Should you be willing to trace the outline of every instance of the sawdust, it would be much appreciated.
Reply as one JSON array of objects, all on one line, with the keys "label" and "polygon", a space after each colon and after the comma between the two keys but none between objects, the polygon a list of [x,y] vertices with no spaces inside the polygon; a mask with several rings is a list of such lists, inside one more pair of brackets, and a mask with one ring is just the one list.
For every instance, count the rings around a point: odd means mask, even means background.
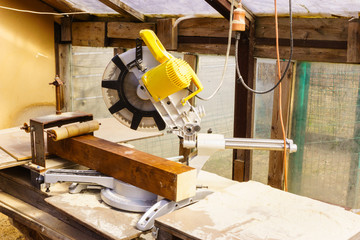
[{"label": "sawdust", "polygon": [[8,217],[0,213],[0,239],[3,240],[25,240],[25,238],[10,222]]}]

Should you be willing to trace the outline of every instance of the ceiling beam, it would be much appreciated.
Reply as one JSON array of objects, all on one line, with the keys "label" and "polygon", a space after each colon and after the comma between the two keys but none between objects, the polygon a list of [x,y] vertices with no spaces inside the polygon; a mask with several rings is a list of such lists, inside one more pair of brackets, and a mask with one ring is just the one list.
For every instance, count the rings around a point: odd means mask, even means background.
[{"label": "ceiling beam", "polygon": [[125,17],[129,17],[129,18],[143,22],[145,21],[145,16],[141,13],[134,9],[128,5],[119,0],[98,0],[100,1],[104,4],[111,8]]},{"label": "ceiling beam", "polygon": [[[206,2],[216,10],[225,18],[229,21],[230,17],[231,4],[229,0],[205,0]],[[254,14],[248,9],[243,5],[243,7],[246,13],[246,17],[248,21],[252,22],[254,19]],[[237,7],[238,3],[239,2],[235,1],[235,7]],[[248,23],[247,24],[248,26]]]}]

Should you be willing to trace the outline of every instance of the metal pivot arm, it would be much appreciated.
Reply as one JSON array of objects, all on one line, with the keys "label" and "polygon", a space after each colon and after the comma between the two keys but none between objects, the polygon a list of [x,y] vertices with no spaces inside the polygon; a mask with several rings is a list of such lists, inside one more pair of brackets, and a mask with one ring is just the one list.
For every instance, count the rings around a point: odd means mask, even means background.
[{"label": "metal pivot arm", "polygon": [[[230,139],[225,139],[225,148],[228,149],[236,149],[257,150],[261,150],[280,151],[284,151],[284,142],[283,140],[273,139],[262,139],[242,138],[228,138]],[[294,141],[290,139],[286,139],[286,150],[292,153],[297,151],[297,145],[292,142]]]},{"label": "metal pivot arm", "polygon": [[[197,169],[199,174],[199,172],[205,163],[210,157],[213,154],[218,151],[226,149],[235,149],[258,150],[284,151],[284,144],[283,140],[271,139],[263,139],[241,138],[233,138],[225,139],[223,135],[217,134],[198,134],[197,139],[197,155],[190,161],[189,165]],[[297,147],[292,140],[288,139],[286,141],[286,150],[291,153],[297,151]],[[188,146],[184,145],[186,147],[191,147],[190,143]]]}]

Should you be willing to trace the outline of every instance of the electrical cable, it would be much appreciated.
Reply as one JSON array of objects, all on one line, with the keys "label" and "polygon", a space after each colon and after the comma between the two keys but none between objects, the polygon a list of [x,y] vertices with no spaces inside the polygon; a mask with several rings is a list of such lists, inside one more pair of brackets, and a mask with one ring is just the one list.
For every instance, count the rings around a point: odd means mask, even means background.
[{"label": "electrical cable", "polygon": [[42,12],[27,10],[18,9],[9,7],[1,6],[0,7],[2,9],[9,10],[18,12],[27,13],[42,15],[47,15],[64,16],[69,15],[86,14],[90,14],[92,13],[86,12],[76,12],[62,13],[46,12]]},{"label": "electrical cable", "polygon": [[[232,35],[232,20],[234,5],[234,1],[236,0],[232,0],[231,5],[230,13],[229,26],[228,41],[226,54],[224,66],[221,80],[218,86],[211,95],[205,98],[206,97],[203,97],[196,95],[197,98],[204,101],[207,101],[213,98],[220,89],[223,84],[225,76],[226,70],[227,70],[228,60],[230,52]],[[188,87],[187,89],[191,92],[192,92]]]},{"label": "electrical cable", "polygon": [[273,87],[269,89],[264,91],[256,90],[251,88],[245,83],[240,71],[238,61],[238,46],[240,38],[240,34],[239,32],[236,34],[235,51],[236,71],[239,77],[240,78],[238,78],[244,87],[248,90],[256,94],[265,94],[270,92],[274,90],[283,80],[289,68],[290,64],[292,60],[293,50],[293,41],[292,20],[293,22],[292,15],[292,0],[289,0],[289,4],[290,26],[290,53],[288,62],[284,72],[280,79]]},{"label": "electrical cable", "polygon": [[[284,187],[284,191],[287,191],[287,165],[286,144],[286,133],[283,120],[282,105],[282,101],[281,72],[280,60],[279,47],[279,40],[278,21],[277,6],[277,2],[278,1],[274,0],[275,10],[275,23],[276,43],[276,48],[277,64],[277,68],[278,72],[277,75],[279,78],[279,102],[278,100],[279,107],[278,105],[279,111],[279,115],[282,133],[284,144],[284,149],[283,153],[284,153],[283,157]],[[289,64],[290,60],[288,63]]]}]

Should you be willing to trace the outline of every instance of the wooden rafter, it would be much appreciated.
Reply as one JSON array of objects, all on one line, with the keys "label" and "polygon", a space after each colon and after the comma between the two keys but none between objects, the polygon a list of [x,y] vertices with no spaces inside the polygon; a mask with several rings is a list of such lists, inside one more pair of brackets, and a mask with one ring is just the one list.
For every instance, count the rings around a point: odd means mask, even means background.
[{"label": "wooden rafter", "polygon": [[119,0],[98,0],[100,1],[104,4],[111,8],[125,17],[128,17],[132,19],[138,20],[142,22],[146,21],[145,20],[145,16],[141,13],[134,9],[128,5]]},{"label": "wooden rafter", "polygon": [[[206,2],[221,14],[225,18],[229,20],[230,16],[230,14],[231,4],[229,0],[205,0]],[[243,5],[243,7],[246,13],[246,19],[251,22],[254,20],[254,14],[248,9]],[[235,7],[237,7],[237,3],[236,1]],[[247,24],[248,26],[248,23]]]}]

